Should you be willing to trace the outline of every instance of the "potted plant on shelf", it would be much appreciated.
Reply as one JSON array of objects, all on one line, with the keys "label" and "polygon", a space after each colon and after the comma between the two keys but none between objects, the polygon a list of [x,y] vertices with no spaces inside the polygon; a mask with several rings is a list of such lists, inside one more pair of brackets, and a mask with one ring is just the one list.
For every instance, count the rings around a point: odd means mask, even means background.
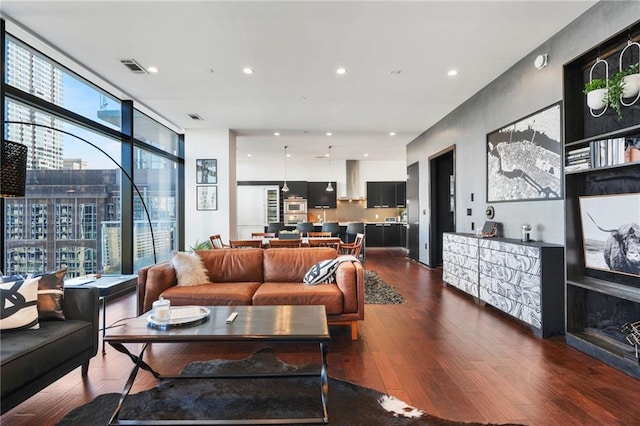
[{"label": "potted plant on shelf", "polygon": [[594,79],[586,83],[583,91],[587,96],[587,105],[593,110],[598,110],[607,107],[607,96],[608,92],[607,87],[607,80],[601,79]]}]

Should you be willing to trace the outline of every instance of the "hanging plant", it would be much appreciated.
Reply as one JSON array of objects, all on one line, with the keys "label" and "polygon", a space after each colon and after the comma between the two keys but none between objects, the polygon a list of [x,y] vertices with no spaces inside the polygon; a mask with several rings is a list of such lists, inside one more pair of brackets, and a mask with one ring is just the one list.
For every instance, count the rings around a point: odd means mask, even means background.
[{"label": "hanging plant", "polygon": [[626,97],[629,92],[625,93],[625,85],[626,87],[629,81],[624,78],[632,74],[637,73],[638,69],[638,64],[634,64],[628,68],[621,70],[615,74],[608,80],[607,101],[608,105],[612,107],[615,110],[618,121],[622,120],[622,107],[621,98]]}]

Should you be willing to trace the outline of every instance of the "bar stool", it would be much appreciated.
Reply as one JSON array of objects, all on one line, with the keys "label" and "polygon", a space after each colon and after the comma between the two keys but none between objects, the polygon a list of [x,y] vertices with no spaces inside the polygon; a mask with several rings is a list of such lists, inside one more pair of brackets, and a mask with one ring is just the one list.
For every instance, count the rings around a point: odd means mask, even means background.
[{"label": "bar stool", "polygon": [[301,222],[297,223],[296,228],[301,234],[301,236],[302,236],[306,237],[308,233],[314,231],[314,227],[313,223],[309,222]]},{"label": "bar stool", "polygon": [[339,236],[339,226],[338,222],[327,222],[323,223],[322,228],[321,230],[325,232],[331,232],[331,235],[335,237]]}]

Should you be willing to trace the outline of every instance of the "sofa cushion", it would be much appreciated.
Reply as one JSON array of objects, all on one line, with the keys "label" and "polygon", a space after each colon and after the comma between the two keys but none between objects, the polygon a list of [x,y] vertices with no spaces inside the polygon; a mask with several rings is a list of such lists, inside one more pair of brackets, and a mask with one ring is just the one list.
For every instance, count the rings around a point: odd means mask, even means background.
[{"label": "sofa cushion", "polygon": [[324,305],[326,310],[327,314],[332,315],[342,314],[343,310],[343,295],[336,284],[330,284],[314,286],[306,286],[300,281],[296,283],[286,282],[272,282],[264,283],[258,288],[253,296],[253,305]]},{"label": "sofa cushion", "polygon": [[38,283],[38,292],[37,307],[39,320],[64,320],[65,317],[62,306],[62,301],[64,293],[64,278],[68,269],[65,268],[58,271],[49,273],[42,274]]},{"label": "sofa cushion", "polygon": [[264,282],[281,282],[302,283],[305,275],[310,268],[319,261],[335,258],[338,252],[333,248],[327,247],[319,247],[317,248],[274,248],[264,250]]},{"label": "sofa cushion", "polygon": [[38,282],[41,277],[37,277],[17,281],[0,283],[0,330],[39,329],[37,303]]},{"label": "sofa cushion", "polygon": [[174,286],[162,292],[161,296],[170,301],[172,305],[177,306],[193,305],[204,306],[237,305],[250,305],[254,294],[260,285],[260,282],[236,282],[232,283],[212,283],[186,287]]},{"label": "sofa cushion", "polygon": [[172,259],[172,264],[176,272],[178,286],[191,286],[206,283],[210,281],[201,258],[195,253],[176,252]]},{"label": "sofa cushion", "polygon": [[3,397],[15,390],[53,370],[66,361],[76,356],[84,350],[92,351],[92,343],[95,338],[91,322],[75,320],[67,320],[65,321],[43,321],[38,330],[21,331],[17,330],[2,332],[2,343],[0,347],[0,375],[2,379],[1,393]]},{"label": "sofa cushion", "polygon": [[263,254],[264,250],[260,248],[246,248],[244,249],[218,249],[199,251],[197,253],[202,259],[211,281],[215,283],[254,282],[263,282]]}]

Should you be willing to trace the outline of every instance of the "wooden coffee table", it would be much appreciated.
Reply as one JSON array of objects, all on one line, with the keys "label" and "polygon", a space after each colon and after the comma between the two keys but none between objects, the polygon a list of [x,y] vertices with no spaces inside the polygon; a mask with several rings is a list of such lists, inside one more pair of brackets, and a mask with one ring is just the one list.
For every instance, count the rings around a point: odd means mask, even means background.
[{"label": "wooden coffee table", "polygon": [[[118,418],[123,404],[130,391],[138,371],[142,369],[151,373],[158,379],[231,378],[259,378],[310,375],[319,376],[322,408],[322,415],[314,418],[229,420],[197,420],[197,424],[277,424],[328,423],[327,403],[328,393],[328,381],[326,368],[327,344],[330,338],[324,306],[285,306],[223,306],[207,307],[211,312],[206,321],[191,326],[162,329],[153,328],[148,325],[147,314],[134,319],[122,321],[118,326],[107,330],[104,340],[117,350],[129,356],[135,363],[109,424],[118,425],[156,424],[161,425],[175,424],[179,422],[175,420],[122,420]],[[320,373],[267,374],[236,376],[163,376],[157,372],[143,360],[144,353],[149,343],[175,343],[178,342],[186,343],[203,342],[255,342],[278,343],[319,343],[321,358]],[[125,347],[126,343],[142,343],[143,347],[138,355],[133,354]],[[227,318],[234,312],[239,313],[233,323],[227,323]],[[181,422],[194,424],[192,419]]]}]

